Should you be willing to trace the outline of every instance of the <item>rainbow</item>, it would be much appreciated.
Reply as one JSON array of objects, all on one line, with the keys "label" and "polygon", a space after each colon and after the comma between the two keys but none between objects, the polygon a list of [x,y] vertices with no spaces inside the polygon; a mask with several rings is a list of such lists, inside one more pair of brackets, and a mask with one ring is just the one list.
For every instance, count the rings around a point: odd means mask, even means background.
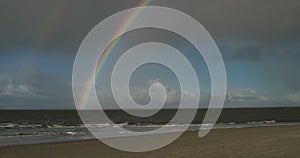
[{"label": "rainbow", "polygon": [[[83,110],[84,109],[86,108],[87,102],[95,82],[101,73],[105,65],[107,60],[111,55],[114,49],[118,43],[120,39],[120,37],[118,37],[106,48],[102,54],[98,63],[95,70],[95,74],[91,76],[90,80],[89,81],[85,87],[83,95],[81,100],[80,101],[79,108]],[[124,32],[134,21],[143,10],[142,6],[147,6],[153,0],[142,0],[137,6],[137,7],[141,7],[133,12],[124,22],[119,28],[117,32],[117,34],[120,34]]]}]

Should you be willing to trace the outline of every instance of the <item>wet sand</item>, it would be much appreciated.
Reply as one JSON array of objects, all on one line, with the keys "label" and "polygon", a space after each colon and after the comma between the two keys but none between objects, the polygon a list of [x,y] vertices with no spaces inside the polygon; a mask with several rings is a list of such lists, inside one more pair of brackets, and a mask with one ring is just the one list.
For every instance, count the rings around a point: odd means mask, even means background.
[{"label": "wet sand", "polygon": [[278,158],[287,157],[300,158],[300,126],[277,126],[275,127],[259,127],[251,128],[229,129],[216,129],[210,132],[206,137],[202,138],[197,137],[198,132],[185,132],[182,136],[172,143],[165,147],[154,151],[142,153],[133,153],[120,151],[104,144],[97,140],[87,140],[57,143],[39,144],[14,146],[0,147],[0,158],[80,158],[141,158],[156,158],[160,157],[165,158],[177,158],[175,157],[196,158],[202,157],[209,158],[217,158],[222,157],[239,158],[243,157],[252,158]]}]

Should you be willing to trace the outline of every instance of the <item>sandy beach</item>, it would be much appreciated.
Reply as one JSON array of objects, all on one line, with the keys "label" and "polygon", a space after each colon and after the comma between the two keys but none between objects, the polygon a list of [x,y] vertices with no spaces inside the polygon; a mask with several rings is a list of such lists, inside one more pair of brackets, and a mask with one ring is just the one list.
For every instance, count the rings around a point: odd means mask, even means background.
[{"label": "sandy beach", "polygon": [[174,142],[163,148],[154,151],[142,153],[132,153],[120,151],[109,147],[97,140],[88,140],[67,142],[27,145],[0,147],[0,157],[3,158],[66,158],[100,158],[140,157],[144,157],[148,158],[153,157],[163,157],[167,158],[182,157],[206,157],[210,158],[225,157],[245,157],[249,158],[266,157],[276,157],[280,158],[285,157],[300,157],[300,126],[278,126],[274,127],[261,127],[232,129],[216,129],[210,132],[205,138],[197,138],[197,132],[187,132]]}]

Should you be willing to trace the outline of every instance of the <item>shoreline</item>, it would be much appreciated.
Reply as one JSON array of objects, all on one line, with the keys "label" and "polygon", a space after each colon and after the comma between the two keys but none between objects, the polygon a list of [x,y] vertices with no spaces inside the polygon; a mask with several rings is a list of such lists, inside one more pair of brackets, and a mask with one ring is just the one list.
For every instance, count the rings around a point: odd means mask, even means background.
[{"label": "shoreline", "polygon": [[[271,124],[267,124],[256,126],[258,125],[253,126],[244,124],[239,124],[243,126],[235,127],[215,127],[210,131],[216,130],[235,129],[252,128],[269,127],[288,126],[300,126],[300,122],[276,122],[278,123]],[[4,145],[0,145],[0,149],[3,147],[12,147],[19,146],[36,145],[47,144],[60,143],[64,143],[80,141],[85,141],[96,140],[98,139],[93,136],[92,136],[93,138],[74,139],[68,140],[51,141],[47,142],[40,142],[29,144],[31,143],[17,144],[12,144]],[[182,133],[189,133],[194,132],[198,133],[199,130],[197,129],[189,129]],[[113,139],[124,138],[124,136],[116,136],[114,137],[105,137],[101,139]],[[177,133],[175,132],[170,132],[166,133],[162,133],[164,134],[168,134]],[[128,137],[137,137],[135,136],[125,136]],[[138,136],[142,136],[144,135],[140,135]],[[199,127],[200,129],[200,126]]]},{"label": "shoreline", "polygon": [[48,143],[26,145],[4,146],[0,147],[1,157],[8,157],[12,158],[23,157],[32,157],[30,158],[40,157],[51,158],[49,157],[66,158],[71,157],[75,158],[80,157],[105,157],[109,158],[114,157],[192,157],[270,157],[300,157],[300,153],[299,149],[300,143],[300,125],[290,125],[286,126],[280,126],[258,127],[244,128],[222,129],[213,129],[208,135],[203,138],[197,138],[198,131],[187,131],[175,141],[168,145],[160,149],[143,153],[133,153],[120,151],[110,147],[95,139]]}]

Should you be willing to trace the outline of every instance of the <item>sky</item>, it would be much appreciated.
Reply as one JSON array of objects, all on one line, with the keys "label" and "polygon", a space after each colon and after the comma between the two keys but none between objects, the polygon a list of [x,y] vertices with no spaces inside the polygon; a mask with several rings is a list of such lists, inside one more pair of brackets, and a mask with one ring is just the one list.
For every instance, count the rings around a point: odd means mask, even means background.
[{"label": "sky", "polygon": [[[191,0],[179,1],[170,0],[158,1],[152,0],[149,5],[158,6],[163,6],[179,10],[191,16],[200,22],[212,36],[219,48],[224,60],[227,76],[227,94],[224,107],[273,107],[300,106],[300,101],[300,15],[300,2],[296,0],[267,0],[263,1],[257,0],[248,1],[244,0],[229,0],[225,1],[209,0]],[[77,51],[83,39],[92,28],[104,19],[117,12],[137,6],[140,2],[135,0],[127,1],[112,0],[106,1],[89,0],[85,1],[71,0],[29,0],[25,1],[9,0],[1,0],[0,8],[0,109],[75,109],[72,93],[72,70]],[[207,107],[210,96],[210,77],[205,63],[192,45],[178,35],[157,29],[141,29],[126,33],[119,42],[108,63],[96,82],[96,87],[99,99],[105,108],[116,108],[115,102],[111,94],[109,78],[113,65],[123,52],[134,45],[149,41],[157,41],[166,43],[174,46],[186,56],[193,66],[197,74],[201,91],[200,107]],[[172,108],[177,106],[181,92],[177,78],[168,68],[155,64],[147,64],[136,70],[131,78],[130,85],[130,93],[135,101],[140,104],[146,104],[149,100],[148,90],[151,83],[158,82],[167,88],[167,95],[166,107]],[[200,94],[192,93],[187,94],[192,97]]]}]

